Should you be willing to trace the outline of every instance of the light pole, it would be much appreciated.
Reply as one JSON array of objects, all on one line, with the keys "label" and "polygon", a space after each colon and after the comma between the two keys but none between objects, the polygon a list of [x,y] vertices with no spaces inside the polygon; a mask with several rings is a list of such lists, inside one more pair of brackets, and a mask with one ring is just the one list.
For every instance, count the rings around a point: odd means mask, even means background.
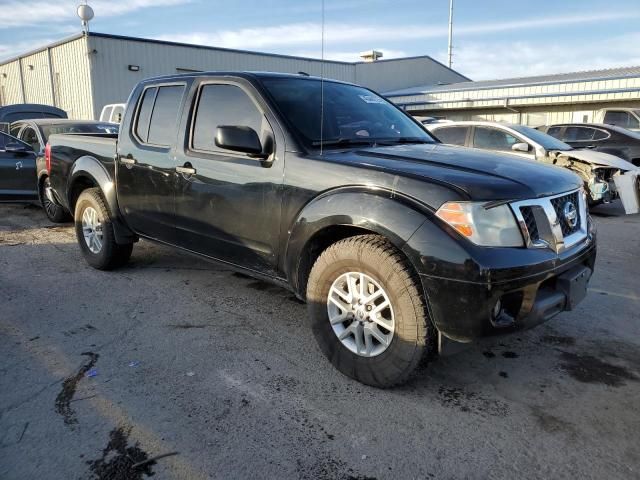
[{"label": "light pole", "polygon": [[453,24],[453,0],[450,0],[449,16],[448,35],[448,67],[451,68],[452,66],[453,48],[452,44]]}]

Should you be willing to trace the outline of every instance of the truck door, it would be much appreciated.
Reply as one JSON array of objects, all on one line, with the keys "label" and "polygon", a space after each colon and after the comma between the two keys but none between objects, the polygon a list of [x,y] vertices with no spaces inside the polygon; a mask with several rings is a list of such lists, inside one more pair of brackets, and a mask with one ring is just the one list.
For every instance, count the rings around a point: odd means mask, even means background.
[{"label": "truck door", "polygon": [[117,171],[117,194],[119,207],[124,213],[130,227],[137,233],[162,241],[173,243],[175,168],[173,153],[177,136],[179,117],[182,111],[183,97],[187,86],[184,82],[149,86],[142,93],[133,117],[119,137]]},{"label": "truck door", "polygon": [[4,133],[0,133],[0,201],[33,201],[38,200],[37,185],[36,162],[36,155],[30,146],[11,136]]},{"label": "truck door", "polygon": [[[184,117],[180,132],[186,132],[180,149],[176,151],[178,168],[175,198],[177,236],[179,245],[190,250],[264,273],[273,273],[276,267],[280,228],[281,202],[284,162],[284,142],[278,125],[268,107],[248,82],[223,81],[203,82],[194,87],[191,95],[192,113]],[[257,132],[263,146],[273,152],[266,161],[250,157],[246,154],[223,149],[217,146],[215,140],[217,127],[222,125],[250,127]]]}]

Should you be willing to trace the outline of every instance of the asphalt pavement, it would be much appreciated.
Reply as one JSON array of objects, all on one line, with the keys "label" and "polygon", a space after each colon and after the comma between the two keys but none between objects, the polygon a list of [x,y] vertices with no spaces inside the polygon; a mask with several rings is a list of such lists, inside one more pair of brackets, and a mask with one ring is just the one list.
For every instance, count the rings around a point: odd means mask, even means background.
[{"label": "asphalt pavement", "polygon": [[640,478],[640,215],[624,216],[619,205],[603,206],[594,212],[599,234],[598,261],[588,297],[578,308],[528,332],[490,339],[427,365],[407,386],[381,391],[357,383],[335,371],[316,346],[306,320],[306,308],[287,291],[168,248],[143,241],[135,246],[131,264],[115,272],[100,272],[89,267],[81,257],[71,225],[51,225],[38,207],[0,204],[0,478],[4,480],[43,479],[185,479],[232,478],[387,479]]}]

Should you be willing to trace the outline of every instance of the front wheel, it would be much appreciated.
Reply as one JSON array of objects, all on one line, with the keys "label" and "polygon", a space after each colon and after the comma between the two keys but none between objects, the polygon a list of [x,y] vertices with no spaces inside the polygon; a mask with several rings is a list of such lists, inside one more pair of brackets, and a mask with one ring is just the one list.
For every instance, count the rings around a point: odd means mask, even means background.
[{"label": "front wheel", "polygon": [[123,265],[129,260],[132,252],[133,244],[118,244],[115,240],[111,216],[99,188],[91,188],[82,192],[76,204],[75,213],[75,229],[78,242],[85,260],[93,267],[102,270],[110,270]]},{"label": "front wheel", "polygon": [[412,267],[400,252],[384,238],[376,235],[362,235],[348,238],[334,244],[325,250],[316,261],[311,271],[307,287],[307,302],[314,335],[322,351],[335,367],[344,374],[366,384],[377,387],[389,387],[406,381],[425,355],[432,342],[432,330],[422,290]]}]

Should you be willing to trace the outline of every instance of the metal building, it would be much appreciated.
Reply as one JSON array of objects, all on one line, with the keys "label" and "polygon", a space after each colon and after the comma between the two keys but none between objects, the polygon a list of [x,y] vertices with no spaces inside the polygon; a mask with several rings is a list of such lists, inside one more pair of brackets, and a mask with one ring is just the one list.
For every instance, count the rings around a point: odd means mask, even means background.
[{"label": "metal building", "polygon": [[608,107],[640,108],[640,67],[612,69],[489,81],[462,82],[445,85],[429,84],[423,87],[385,91],[385,96],[414,115],[444,118],[452,120],[481,120],[502,121],[536,126],[546,124],[566,122],[592,122],[597,110]]},{"label": "metal building", "polygon": [[227,49],[96,33],[79,34],[12,59],[0,63],[0,105],[20,103],[37,103],[53,105],[66,110],[71,118],[90,119],[97,117],[105,104],[125,102],[134,85],[142,79],[154,76],[184,72],[214,70],[273,71],[288,73],[303,72],[361,84],[378,91],[393,90],[427,84],[461,82],[469,79],[427,56],[423,56],[385,60],[364,61],[352,63]]}]

